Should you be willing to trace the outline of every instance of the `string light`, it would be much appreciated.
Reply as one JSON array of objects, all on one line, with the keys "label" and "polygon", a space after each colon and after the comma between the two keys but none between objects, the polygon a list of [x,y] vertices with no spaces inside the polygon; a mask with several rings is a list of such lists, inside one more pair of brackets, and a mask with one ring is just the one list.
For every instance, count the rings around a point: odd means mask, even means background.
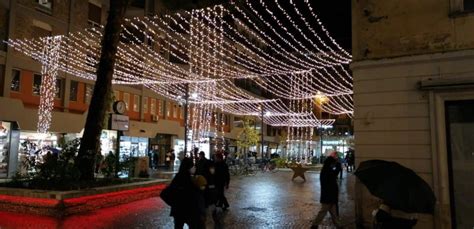
[{"label": "string light", "polygon": [[[284,17],[280,18],[261,0],[257,2],[246,0],[243,7],[230,3],[231,9],[226,9],[221,5],[204,9],[188,11],[171,15],[126,19],[121,36],[124,40],[118,46],[117,60],[113,80],[113,84],[142,85],[159,94],[174,101],[182,100],[186,89],[185,84],[190,85],[192,99],[189,106],[192,126],[193,134],[193,140],[198,139],[210,131],[213,110],[220,109],[225,112],[240,115],[259,115],[258,105],[270,113],[265,118],[265,124],[279,126],[289,125],[289,139],[298,139],[311,142],[313,127],[325,125],[312,114],[313,99],[322,96],[328,99],[323,103],[315,105],[324,111],[334,114],[344,114],[353,115],[352,78],[347,65],[351,60],[351,56],[338,45],[321,23],[308,1],[305,1],[310,14],[318,23],[312,24],[303,16],[294,2],[290,0],[293,9],[303,23],[297,23],[281,5],[278,0],[274,0],[278,10],[282,12]],[[58,50],[55,56],[71,56],[67,59],[57,58],[54,68],[58,70],[91,80],[95,80],[95,67],[98,63],[100,51],[100,42],[103,35],[103,26],[74,33],[70,33],[57,41]],[[46,47],[41,39],[10,39],[7,43],[15,49],[44,64],[51,60],[43,53]],[[247,79],[279,98],[275,99],[265,99],[259,98],[235,85],[234,79]],[[185,65],[177,64],[172,62],[156,49],[143,42],[143,37]],[[302,40],[290,33],[287,24],[297,30]],[[285,33],[280,33],[273,28],[273,24],[280,26]],[[254,8],[257,4],[265,10],[261,13]],[[269,29],[264,31],[257,24],[261,23]],[[310,33],[306,34],[301,25],[305,26]],[[316,50],[317,54],[309,53],[308,50]],[[224,20],[224,16],[228,16],[232,21]],[[271,56],[267,50],[271,50],[275,54]],[[157,39],[164,36],[163,42]],[[218,124],[214,123],[216,133]],[[300,160],[303,154],[298,153]],[[245,7],[250,14],[245,13]],[[326,44],[325,39],[331,42]]]},{"label": "string light", "polygon": [[50,127],[52,118],[52,111],[54,107],[54,100],[56,93],[56,85],[58,66],[59,57],[58,53],[60,48],[61,40],[61,36],[57,36],[53,37],[47,37],[42,39],[44,43],[43,53],[43,57],[44,61],[42,64],[42,75],[40,93],[40,103],[39,107],[38,112],[39,117],[37,127],[39,133],[47,133]]}]

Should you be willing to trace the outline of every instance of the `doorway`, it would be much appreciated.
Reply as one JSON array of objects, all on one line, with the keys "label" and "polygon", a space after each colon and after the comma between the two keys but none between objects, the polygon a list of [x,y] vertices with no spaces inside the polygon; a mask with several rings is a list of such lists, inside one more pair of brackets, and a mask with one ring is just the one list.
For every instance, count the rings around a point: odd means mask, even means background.
[{"label": "doorway", "polygon": [[445,105],[447,152],[447,157],[449,181],[451,217],[452,228],[457,228],[462,229],[474,227],[474,217],[471,216],[474,211],[474,195],[471,194],[474,189],[474,104],[474,100],[458,100],[456,101],[446,101]]}]

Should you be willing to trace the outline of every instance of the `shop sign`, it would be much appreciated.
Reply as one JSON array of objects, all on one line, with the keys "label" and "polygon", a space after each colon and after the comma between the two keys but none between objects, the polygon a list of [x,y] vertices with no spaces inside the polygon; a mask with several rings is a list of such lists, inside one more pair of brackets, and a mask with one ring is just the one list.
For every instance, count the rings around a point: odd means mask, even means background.
[{"label": "shop sign", "polygon": [[124,115],[112,114],[111,115],[111,129],[113,130],[128,131],[129,129],[129,117]]},{"label": "shop sign", "polygon": [[343,141],[341,140],[337,140],[339,141],[323,141],[323,144],[326,145],[342,145],[343,143]]}]

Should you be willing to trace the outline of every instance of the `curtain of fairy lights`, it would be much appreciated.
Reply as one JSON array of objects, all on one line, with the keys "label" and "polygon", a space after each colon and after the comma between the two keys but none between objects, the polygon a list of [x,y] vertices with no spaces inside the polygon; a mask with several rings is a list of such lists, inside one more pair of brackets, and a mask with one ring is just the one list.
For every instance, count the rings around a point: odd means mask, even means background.
[{"label": "curtain of fairy lights", "polygon": [[57,79],[60,55],[59,56],[61,41],[61,36],[57,36],[53,37],[47,37],[42,39],[44,42],[43,50],[42,75],[40,93],[40,103],[39,107],[38,112],[39,117],[37,126],[38,132],[43,133],[47,133],[50,127],[52,119],[52,111],[54,107],[54,101],[56,93],[56,81]]},{"label": "curtain of fairy lights", "polygon": [[[213,118],[211,113],[219,109],[231,114],[260,116],[259,106],[272,113],[264,119],[266,124],[277,126],[288,126],[289,140],[300,140],[301,147],[292,147],[294,156],[300,160],[308,158],[311,146],[307,146],[312,136],[311,127],[325,124],[312,114],[311,101],[323,97],[328,101],[314,104],[322,110],[332,114],[346,114],[353,117],[352,78],[348,65],[352,58],[331,36],[318,17],[309,1],[302,1],[299,6],[292,0],[283,7],[282,0],[265,0],[257,1],[243,0],[238,3],[231,3],[225,7],[221,5],[207,8],[160,16],[128,18],[123,26],[122,39],[119,45],[113,83],[127,85],[143,85],[158,94],[175,101],[182,101],[186,93],[186,84],[190,85],[199,98],[190,101],[189,111],[190,121],[189,126],[193,126],[193,139],[197,140],[199,131],[206,130]],[[42,39],[10,39],[7,43],[15,49],[43,63],[51,63],[51,57],[57,57],[55,64],[44,65],[44,71],[56,72],[47,69],[55,69],[90,80],[95,80],[95,68],[98,64],[100,53],[100,43],[103,33],[103,27],[71,33],[61,38],[46,38],[57,43],[58,48],[55,55],[45,55],[45,51],[54,52]],[[248,79],[272,95],[273,99],[260,98],[238,87],[235,83],[235,79]],[[40,114],[42,130],[48,128],[51,117],[47,112]],[[41,110],[49,110],[45,97]],[[54,101],[54,95],[50,92],[44,94],[50,96],[49,101]],[[52,87],[56,86],[51,82],[43,83]],[[214,122],[213,132],[219,132]],[[71,56],[67,60],[59,56]]]}]

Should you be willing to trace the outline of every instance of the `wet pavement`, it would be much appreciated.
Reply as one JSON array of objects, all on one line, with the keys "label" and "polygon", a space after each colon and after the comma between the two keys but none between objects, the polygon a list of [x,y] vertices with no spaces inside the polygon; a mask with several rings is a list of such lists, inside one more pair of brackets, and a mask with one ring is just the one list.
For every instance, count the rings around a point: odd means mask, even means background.
[{"label": "wet pavement", "polygon": [[[287,171],[280,171],[276,173],[259,173],[255,176],[246,176],[232,177],[230,188],[226,194],[231,206],[229,210],[224,213],[225,228],[310,228],[310,222],[317,213],[321,206],[319,202],[319,193],[320,189],[318,172],[306,172],[307,181],[303,182],[300,178],[291,181],[292,173]],[[0,212],[0,228],[140,228],[173,228],[173,221],[169,216],[170,208],[158,198],[152,198],[96,211],[86,214],[73,216],[60,220],[47,217]],[[353,192],[354,176],[344,174],[344,178],[340,183],[340,213],[342,221],[347,225],[343,228],[355,228],[354,219],[354,197]],[[333,228],[328,214],[321,228]],[[208,228],[212,228],[210,222]]]}]

